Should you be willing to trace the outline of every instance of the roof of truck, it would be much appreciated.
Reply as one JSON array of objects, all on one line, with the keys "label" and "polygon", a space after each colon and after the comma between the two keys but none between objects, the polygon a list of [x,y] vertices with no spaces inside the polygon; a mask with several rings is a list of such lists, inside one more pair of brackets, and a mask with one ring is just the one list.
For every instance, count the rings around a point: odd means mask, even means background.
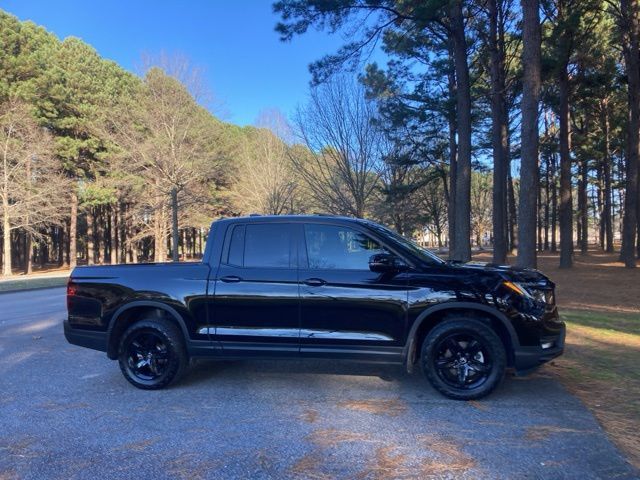
[{"label": "roof of truck", "polygon": [[251,214],[253,215],[238,217],[230,217],[224,218],[218,221],[235,223],[237,222],[248,223],[277,222],[302,222],[312,220],[316,222],[324,220],[337,221],[348,223],[363,223],[361,224],[372,223],[368,220],[359,218],[335,215],[322,214],[302,215],[263,215]]}]

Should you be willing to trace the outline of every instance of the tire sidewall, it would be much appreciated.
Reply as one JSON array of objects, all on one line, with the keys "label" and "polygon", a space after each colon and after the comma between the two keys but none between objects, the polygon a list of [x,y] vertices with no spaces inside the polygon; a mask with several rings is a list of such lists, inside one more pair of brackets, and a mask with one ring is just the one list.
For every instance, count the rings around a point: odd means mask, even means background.
[{"label": "tire sidewall", "polygon": [[[184,368],[187,361],[181,339],[177,334],[174,328],[168,327],[166,323],[153,319],[145,319],[137,322],[127,329],[123,335],[119,343],[118,358],[120,368],[124,376],[130,383],[139,388],[144,389],[158,389],[163,388],[176,379]],[[168,369],[160,376],[151,380],[142,379],[136,376],[130,369],[128,364],[127,353],[128,347],[133,338],[142,332],[152,333],[160,337],[163,341],[167,348],[168,356]]]}]

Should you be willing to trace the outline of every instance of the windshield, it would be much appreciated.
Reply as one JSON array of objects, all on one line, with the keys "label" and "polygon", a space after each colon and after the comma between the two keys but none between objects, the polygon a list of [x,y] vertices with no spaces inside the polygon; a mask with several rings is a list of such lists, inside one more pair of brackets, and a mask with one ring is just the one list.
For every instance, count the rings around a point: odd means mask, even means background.
[{"label": "windshield", "polygon": [[444,264],[445,262],[435,254],[421,247],[413,241],[402,236],[388,228],[373,222],[366,222],[370,227],[391,238],[397,243],[425,262],[433,264]]}]

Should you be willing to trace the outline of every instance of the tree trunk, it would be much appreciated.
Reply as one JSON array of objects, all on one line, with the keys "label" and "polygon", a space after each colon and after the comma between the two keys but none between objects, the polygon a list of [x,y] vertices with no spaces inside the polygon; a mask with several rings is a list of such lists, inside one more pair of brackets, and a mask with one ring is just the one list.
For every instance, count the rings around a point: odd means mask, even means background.
[{"label": "tree trunk", "polygon": [[87,253],[87,265],[93,265],[95,262],[95,246],[94,221],[94,217],[92,213],[92,208],[91,207],[87,209],[86,217],[87,231],[86,245]]},{"label": "tree trunk", "polygon": [[560,234],[560,268],[571,268],[573,260],[573,205],[571,183],[571,168],[569,118],[569,82],[567,69],[565,64],[560,70],[558,81],[559,85],[559,111],[560,133],[559,144],[560,142],[560,195],[559,212]]},{"label": "tree trunk", "polygon": [[537,250],[541,252],[543,248],[542,233],[543,229],[542,202],[542,189],[540,183],[537,188],[537,206],[536,210],[537,216]]},{"label": "tree trunk", "polygon": [[[450,102],[448,116],[449,138],[449,185],[447,198],[448,231],[449,258],[453,259],[455,240],[455,221],[456,217],[455,212],[456,181],[457,173],[457,118],[456,109],[453,104],[452,100],[457,97],[456,88],[455,66],[453,59],[453,49],[452,42],[449,40],[449,48],[448,89],[449,98]],[[444,183],[445,192],[447,189],[446,180]]]},{"label": "tree trunk", "polygon": [[492,215],[493,231],[493,263],[502,264],[506,263],[508,243],[507,216],[507,168],[509,163],[508,154],[508,117],[505,99],[504,47],[504,35],[502,30],[501,13],[501,0],[488,0],[488,4],[490,28],[489,41],[490,57],[492,136],[492,144],[494,164],[493,179],[493,211]]},{"label": "tree trunk", "polygon": [[45,267],[48,257],[49,246],[47,242],[42,242],[40,246],[40,267],[43,268]]},{"label": "tree trunk", "polygon": [[604,146],[602,171],[604,188],[603,193],[603,214],[606,245],[606,252],[614,252],[613,218],[612,220],[612,187],[611,168],[610,145],[609,120],[609,115],[608,102],[605,100],[603,107],[603,132]]},{"label": "tree trunk", "polygon": [[58,264],[61,268],[66,265],[65,256],[65,229],[62,224],[58,229],[58,235],[59,233],[58,242]]},{"label": "tree trunk", "polygon": [[118,264],[118,228],[117,209],[112,205],[110,208],[110,264]]},{"label": "tree trunk", "polygon": [[128,263],[128,226],[128,222],[126,214],[126,206],[124,202],[120,202],[118,205],[118,216],[119,236],[118,240],[119,252],[119,257],[118,259],[120,263]]},{"label": "tree trunk", "polygon": [[604,209],[604,183],[603,178],[604,160],[600,160],[597,165],[597,187],[596,204],[595,209],[597,213],[593,220],[598,222],[598,243],[602,251],[605,251],[606,245],[605,230],[606,232]]},{"label": "tree trunk", "polygon": [[579,167],[578,201],[580,218],[581,234],[578,239],[581,252],[581,254],[586,254],[588,250],[588,209],[587,186],[587,164],[586,160],[581,160]]},{"label": "tree trunk", "polygon": [[11,229],[9,216],[8,211],[9,206],[7,201],[3,206],[3,275],[8,276],[12,274],[12,261],[11,238]]},{"label": "tree trunk", "polygon": [[557,235],[558,213],[558,199],[557,176],[557,157],[554,152],[551,159],[552,173],[551,177],[552,181],[551,190],[551,251],[555,253],[557,250]]},{"label": "tree trunk", "polygon": [[78,210],[78,197],[74,187],[74,188],[71,194],[71,211],[70,215],[69,238],[68,236],[69,244],[69,268],[74,269],[77,264],[77,232]]},{"label": "tree trunk", "polygon": [[465,262],[471,260],[470,230],[471,213],[470,209],[471,179],[471,103],[469,71],[467,60],[467,51],[462,4],[462,0],[452,0],[449,12],[454,51],[454,58],[457,92],[458,146],[458,151],[455,194],[454,200],[455,204],[454,220],[455,226],[453,259]]},{"label": "tree trunk", "polygon": [[547,155],[545,159],[545,181],[544,216],[544,243],[543,250],[548,251],[550,247],[549,240],[550,214],[550,193],[551,171],[551,155]]},{"label": "tree trunk", "polygon": [[627,268],[636,268],[636,237],[638,221],[638,165],[640,161],[640,59],[639,4],[638,0],[621,0],[621,9],[623,17],[623,33],[626,38],[623,48],[628,86],[628,106],[626,176],[621,258]]},{"label": "tree trunk", "polygon": [[163,204],[156,213],[154,217],[155,226],[154,253],[154,262],[164,262],[166,259],[166,249],[167,245],[166,232],[166,206]]},{"label": "tree trunk", "polygon": [[32,265],[33,267],[32,258],[32,237],[31,233],[27,231],[25,234],[25,258],[24,273],[28,275],[32,273]]},{"label": "tree trunk", "polygon": [[173,187],[171,191],[172,222],[172,260],[175,262],[179,261],[179,234],[178,211],[178,193],[177,188]]},{"label": "tree trunk", "polygon": [[509,251],[512,253],[517,247],[517,204],[515,194],[514,180],[511,174],[511,160],[508,165],[507,174],[508,206],[509,239]]},{"label": "tree trunk", "polygon": [[539,0],[521,0],[523,15],[523,45],[522,62],[524,70],[523,81],[521,150],[522,150],[520,185],[520,196],[518,218],[518,252],[517,263],[519,267],[527,267],[536,268],[537,264],[536,241],[536,233],[538,173],[538,111],[540,84],[541,38],[539,15]]}]

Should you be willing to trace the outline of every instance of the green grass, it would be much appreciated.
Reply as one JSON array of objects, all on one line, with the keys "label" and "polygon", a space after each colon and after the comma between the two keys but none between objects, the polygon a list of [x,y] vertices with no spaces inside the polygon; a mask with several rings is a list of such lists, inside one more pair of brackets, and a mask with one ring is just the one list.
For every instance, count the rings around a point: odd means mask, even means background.
[{"label": "green grass", "polygon": [[572,324],[600,329],[603,333],[608,331],[624,333],[636,335],[640,335],[640,314],[607,313],[597,312],[590,312],[570,310],[562,310],[562,316],[565,321]]},{"label": "green grass", "polygon": [[55,287],[67,285],[67,277],[29,278],[16,280],[0,281],[0,292],[12,292],[24,290]]}]

